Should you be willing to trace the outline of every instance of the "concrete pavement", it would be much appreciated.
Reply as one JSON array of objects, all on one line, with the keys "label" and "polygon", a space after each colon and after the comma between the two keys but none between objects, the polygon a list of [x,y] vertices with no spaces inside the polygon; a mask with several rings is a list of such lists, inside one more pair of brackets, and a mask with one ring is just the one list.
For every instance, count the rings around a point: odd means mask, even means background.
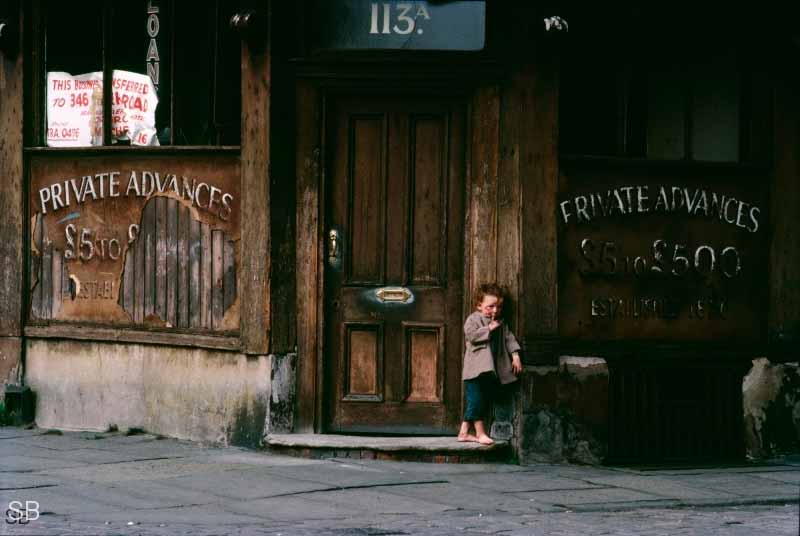
[{"label": "concrete pavement", "polygon": [[[308,460],[234,448],[218,448],[147,435],[76,433],[51,434],[39,429],[0,428],[0,500],[6,513],[0,535],[185,534],[321,534],[325,535],[456,534],[584,535],[593,534],[670,534],[797,535],[800,459],[739,467],[657,470],[559,465],[439,464],[343,459]],[[22,513],[26,501],[31,501],[28,523]],[[15,509],[5,510],[13,500]]]}]

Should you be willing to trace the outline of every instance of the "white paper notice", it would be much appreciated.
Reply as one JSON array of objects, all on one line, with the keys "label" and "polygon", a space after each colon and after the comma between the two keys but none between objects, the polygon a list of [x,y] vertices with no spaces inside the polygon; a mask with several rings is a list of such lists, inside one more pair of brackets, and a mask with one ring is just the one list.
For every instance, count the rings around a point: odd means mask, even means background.
[{"label": "white paper notice", "polygon": [[47,115],[48,119],[47,138],[47,145],[53,147],[75,147],[97,145],[102,145],[102,118],[103,114],[102,103],[102,71],[75,76],[65,72],[49,72],[47,76]]},{"label": "white paper notice", "polygon": [[[47,145],[53,147],[75,147],[103,145],[103,92],[102,71],[73,76],[64,72],[49,72],[47,76],[48,98],[47,108],[48,118]],[[148,75],[116,70],[112,73],[112,136],[114,141],[127,140],[133,145],[159,145],[155,128],[155,115],[158,99],[154,85]]]},{"label": "white paper notice", "polygon": [[148,75],[114,69],[112,77],[112,135],[115,140],[128,139],[132,145],[159,145],[155,128],[155,113],[158,102],[158,98],[154,84]]}]

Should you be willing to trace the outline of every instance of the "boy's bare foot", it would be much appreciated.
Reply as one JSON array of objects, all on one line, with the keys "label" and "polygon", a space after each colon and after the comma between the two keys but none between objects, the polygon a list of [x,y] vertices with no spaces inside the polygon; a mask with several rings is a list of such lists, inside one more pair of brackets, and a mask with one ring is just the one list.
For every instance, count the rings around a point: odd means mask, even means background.
[{"label": "boy's bare foot", "polygon": [[459,442],[477,442],[479,439],[475,436],[471,434],[459,434],[457,438]]},{"label": "boy's bare foot", "polygon": [[489,436],[484,434],[477,437],[477,441],[481,444],[486,445],[490,445],[494,444],[494,442]]}]

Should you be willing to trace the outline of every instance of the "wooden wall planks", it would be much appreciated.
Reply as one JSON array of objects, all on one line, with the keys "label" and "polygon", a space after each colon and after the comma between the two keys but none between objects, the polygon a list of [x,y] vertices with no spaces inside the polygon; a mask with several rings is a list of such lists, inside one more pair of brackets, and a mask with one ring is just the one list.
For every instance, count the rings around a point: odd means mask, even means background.
[{"label": "wooden wall planks", "polygon": [[67,269],[62,252],[54,248],[47,238],[44,220],[40,214],[34,219],[32,232],[35,251],[39,254],[31,261],[31,280],[34,285],[31,297],[31,314],[37,318],[44,319],[50,319],[55,317],[61,308],[62,300],[71,298],[71,286]]},{"label": "wooden wall planks", "polygon": [[[242,76],[242,127],[241,162],[242,214],[247,215],[247,224],[241,226],[242,258],[241,300],[241,340],[243,351],[249,354],[264,354],[269,353],[271,297],[270,274],[271,267],[270,204],[271,60],[271,28],[266,28],[265,46],[251,46],[247,40],[243,41],[241,54]],[[267,22],[271,25],[271,1],[264,8]]]},{"label": "wooden wall planks", "polygon": [[[25,234],[24,212],[23,159],[23,66],[21,53],[14,56],[9,56],[0,51],[0,131],[2,138],[0,145],[0,238],[0,321],[0,336],[21,336],[22,325],[24,265],[23,246]],[[11,24],[19,24],[19,20]]]},{"label": "wooden wall planks", "polygon": [[[223,320],[225,313],[234,303],[237,291],[233,240],[222,230],[211,229],[209,225],[193,219],[189,210],[175,199],[159,196],[149,200],[144,208],[143,225],[139,233],[140,239],[133,242],[128,248],[119,302],[136,323],[159,319],[169,327],[215,330],[224,329]],[[142,310],[139,294],[143,295],[144,304],[155,304],[152,310],[146,307]],[[149,253],[154,246],[155,254]],[[140,264],[137,259],[145,259]]]},{"label": "wooden wall planks", "polygon": [[[190,232],[192,219],[188,207],[180,205],[177,216],[178,233],[177,254],[177,287],[178,293],[176,306],[178,326],[185,327],[189,326],[190,312],[190,272],[191,268],[190,249],[190,243],[191,237]],[[225,304],[225,310],[230,305]]]},{"label": "wooden wall planks", "polygon": [[769,264],[769,298],[768,331],[771,344],[775,343],[770,351],[770,358],[774,360],[797,360],[797,342],[800,338],[800,228],[797,208],[800,203],[800,150],[800,106],[797,101],[798,88],[800,88],[800,77],[793,73],[784,75],[778,83],[775,93],[774,137],[776,141],[774,149],[774,165],[770,212],[772,236]]},{"label": "wooden wall planks", "polygon": [[495,85],[478,88],[473,98],[470,178],[469,182],[470,194],[469,221],[468,234],[471,245],[468,255],[470,279],[472,288],[466,288],[468,310],[472,310],[474,287],[483,283],[495,281],[497,274],[497,182],[499,147],[500,111],[499,88]]},{"label": "wooden wall planks", "polygon": [[558,282],[556,214],[559,166],[558,153],[558,73],[556,59],[539,59],[533,63],[524,63],[511,80],[518,93],[518,113],[515,118],[523,127],[520,131],[520,155],[519,159],[522,254],[521,258],[520,321],[517,334],[525,340],[525,362],[552,362],[556,357],[552,342],[558,338]]},{"label": "wooden wall planks", "polygon": [[[286,24],[282,22],[271,27],[270,55],[274,59],[270,63],[270,94],[273,102],[279,102],[281,106],[271,107],[270,128],[270,174],[271,188],[269,201],[271,242],[270,263],[270,352],[274,354],[293,353],[297,351],[296,277],[296,211],[295,136],[288,134],[295,132],[295,118],[293,113],[295,102],[295,67],[289,59],[297,55],[296,40],[299,36],[298,27],[303,24]],[[298,9],[304,13],[307,8],[303,2],[271,2],[272,16],[275,21],[299,20],[296,15]]]},{"label": "wooden wall planks", "polygon": [[297,205],[297,223],[298,235],[302,230],[313,239],[297,241],[296,253],[297,333],[298,337],[297,392],[298,405],[295,420],[295,431],[299,433],[314,432],[318,422],[317,417],[321,412],[321,397],[317,396],[322,383],[322,372],[318,373],[320,359],[319,336],[320,306],[321,298],[318,294],[319,270],[321,251],[320,239],[318,235],[321,176],[321,97],[311,82],[302,81],[297,84],[296,112],[298,137],[296,149]]}]

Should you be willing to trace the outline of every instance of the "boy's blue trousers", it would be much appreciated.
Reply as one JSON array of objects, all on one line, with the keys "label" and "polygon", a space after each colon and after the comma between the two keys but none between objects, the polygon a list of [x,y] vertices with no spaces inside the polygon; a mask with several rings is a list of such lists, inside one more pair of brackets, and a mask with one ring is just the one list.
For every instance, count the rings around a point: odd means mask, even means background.
[{"label": "boy's blue trousers", "polygon": [[464,421],[484,420],[485,414],[491,401],[492,401],[499,385],[496,375],[492,372],[484,372],[474,379],[464,380],[466,402],[465,406]]}]

